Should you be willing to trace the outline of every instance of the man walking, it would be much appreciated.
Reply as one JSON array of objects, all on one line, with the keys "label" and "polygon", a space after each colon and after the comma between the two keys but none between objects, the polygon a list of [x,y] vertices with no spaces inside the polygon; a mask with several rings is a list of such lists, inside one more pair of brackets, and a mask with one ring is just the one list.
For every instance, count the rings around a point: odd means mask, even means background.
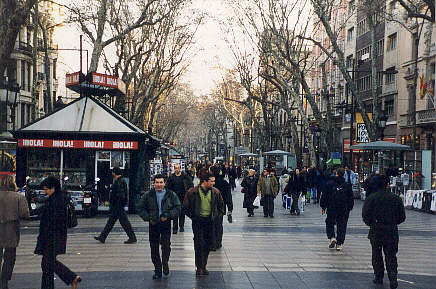
[{"label": "man walking", "polygon": [[[167,183],[167,188],[172,191],[176,193],[179,199],[180,203],[182,203],[184,199],[186,192],[193,186],[193,182],[190,176],[183,171],[182,173],[180,164],[174,164],[174,173],[169,176]],[[181,210],[179,216],[173,220],[173,234],[177,234],[179,228],[179,232],[184,232],[185,215],[183,210]]]},{"label": "man walking", "polygon": [[397,276],[397,259],[396,255],[398,251],[399,236],[398,231],[398,225],[405,221],[406,217],[403,203],[400,197],[389,191],[389,177],[382,175],[378,175],[377,191],[367,198],[362,209],[362,218],[366,225],[370,226],[368,237],[370,241],[372,249],[372,262],[374,273],[373,283],[378,284],[382,284],[384,275],[384,267],[382,251],[385,253],[386,269],[390,282],[390,288],[394,289],[398,287]]},{"label": "man walking", "polygon": [[[165,179],[163,175],[157,174],[154,178],[154,188],[144,194],[137,206],[138,214],[144,221],[149,222],[149,239],[151,251],[151,258],[155,268],[154,280],[162,278],[162,270],[165,275],[169,275],[169,267],[168,263],[171,250],[170,244],[171,232],[171,219],[177,219],[180,214],[181,204],[177,195],[169,189],[165,189]],[[162,260],[159,251],[159,244],[161,244],[162,252]]]},{"label": "man walking", "polygon": [[274,199],[278,193],[278,182],[274,175],[271,176],[268,169],[264,167],[263,175],[259,179],[257,186],[258,195],[261,195],[261,199],[263,199],[263,207],[264,217],[268,217],[274,218]]},{"label": "man walking", "polygon": [[[343,250],[343,245],[345,238],[346,230],[349,214],[354,205],[354,200],[352,190],[350,184],[346,183],[344,177],[344,168],[339,168],[336,172],[336,177],[332,178],[326,185],[326,189],[321,198],[320,203],[322,209],[321,212],[323,215],[327,212],[326,225],[326,230],[327,236],[330,242],[328,248],[333,249],[336,247],[337,252]],[[337,228],[336,239],[335,236],[335,230],[334,228],[335,224]]]},{"label": "man walking", "polygon": [[[215,186],[220,192],[224,202],[224,214],[226,214],[226,206],[228,209],[227,215],[230,223],[232,220],[233,203],[230,184],[224,179],[225,173],[224,175],[224,170],[223,166],[218,165],[212,168],[212,172],[215,178]],[[213,251],[222,248],[223,228],[223,216],[217,219],[213,226],[213,245],[211,249]]]},{"label": "man walking", "polygon": [[215,178],[210,172],[202,170],[199,175],[200,181],[200,185],[190,189],[187,193],[184,200],[183,205],[186,215],[191,218],[194,237],[195,263],[196,265],[196,276],[202,276],[210,274],[206,268],[209,253],[212,243],[212,227],[214,222],[223,216],[224,212],[224,203],[220,193],[217,189],[213,187],[215,183]]},{"label": "man walking", "polygon": [[127,244],[136,243],[137,241],[136,236],[126,214],[124,208],[127,203],[128,197],[128,190],[126,181],[122,177],[122,170],[118,167],[114,167],[112,171],[113,179],[114,180],[111,189],[109,200],[110,204],[109,213],[109,218],[105,227],[99,236],[96,236],[93,238],[102,243],[104,243],[108,235],[112,229],[115,223],[118,219],[125,232],[126,232],[129,238],[128,240],[123,243]]}]

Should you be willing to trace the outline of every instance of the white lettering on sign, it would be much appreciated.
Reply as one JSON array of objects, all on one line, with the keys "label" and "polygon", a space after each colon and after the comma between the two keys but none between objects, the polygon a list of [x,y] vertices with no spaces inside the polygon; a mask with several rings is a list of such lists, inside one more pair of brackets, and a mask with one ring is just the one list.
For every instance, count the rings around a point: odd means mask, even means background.
[{"label": "white lettering on sign", "polygon": [[102,141],[84,141],[84,148],[104,148],[104,142]]},{"label": "white lettering on sign", "polygon": [[366,127],[364,123],[358,123],[357,126],[357,143],[368,143],[369,141],[369,135],[367,131]]},{"label": "white lettering on sign", "polygon": [[93,83],[98,84],[100,84],[105,85],[106,83],[106,76],[97,74],[93,74]]},{"label": "white lettering on sign", "polygon": [[133,142],[113,142],[113,149],[133,149]]},{"label": "white lettering on sign", "polygon": [[71,74],[67,74],[66,77],[66,82],[65,80],[66,85],[74,84],[75,83],[79,83],[79,73],[75,73]]},{"label": "white lettering on sign", "polygon": [[53,140],[52,145],[53,147],[68,148],[74,148],[74,141],[58,140]]},{"label": "white lettering on sign", "polygon": [[44,141],[42,140],[27,139],[23,139],[23,146],[36,147],[43,147],[44,145]]},{"label": "white lettering on sign", "polygon": [[107,80],[107,85],[117,87],[118,85],[118,79],[116,78],[111,77],[107,77],[106,82]]}]

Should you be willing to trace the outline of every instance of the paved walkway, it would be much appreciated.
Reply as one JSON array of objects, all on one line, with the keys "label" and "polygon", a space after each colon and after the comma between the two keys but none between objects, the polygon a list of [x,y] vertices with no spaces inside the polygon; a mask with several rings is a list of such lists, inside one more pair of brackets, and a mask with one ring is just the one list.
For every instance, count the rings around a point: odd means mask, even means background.
[{"label": "paved walkway", "polygon": [[[79,219],[79,226],[69,232],[67,254],[58,258],[79,274],[85,279],[78,288],[125,288],[319,288],[388,288],[389,283],[386,275],[384,287],[372,285],[372,273],[370,244],[366,237],[368,230],[361,220],[362,201],[356,200],[355,208],[351,214],[343,253],[327,249],[328,242],[325,233],[324,219],[317,205],[308,205],[305,212],[299,217],[291,216],[281,206],[280,200],[276,199],[275,218],[264,218],[261,210],[255,210],[255,218],[247,218],[247,214],[242,208],[242,196],[239,186],[233,194],[235,209],[232,225],[225,220],[223,249],[211,253],[208,264],[211,273],[208,277],[195,278],[193,239],[189,218],[185,227],[186,232],[172,235],[172,249],[170,261],[171,274],[158,282],[151,279],[153,267],[150,258],[150,250],[148,240],[148,225],[135,215],[129,216],[137,234],[139,242],[130,246],[122,243],[127,237],[118,224],[109,236],[105,244],[100,244],[91,238],[100,232],[106,221],[105,215],[90,219]],[[407,221],[400,226],[399,265],[399,288],[436,288],[436,264],[435,258],[436,216],[413,211],[407,211]],[[22,237],[13,278],[10,283],[10,288],[24,289],[39,288],[41,273],[40,265],[41,257],[33,254],[37,231],[38,221],[30,221],[23,224]],[[55,288],[70,288],[57,279]]]}]

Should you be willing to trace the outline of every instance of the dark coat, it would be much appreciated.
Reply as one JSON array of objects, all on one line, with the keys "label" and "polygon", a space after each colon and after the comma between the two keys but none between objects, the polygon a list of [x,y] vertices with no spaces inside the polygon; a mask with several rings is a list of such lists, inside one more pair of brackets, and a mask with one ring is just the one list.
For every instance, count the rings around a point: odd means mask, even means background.
[{"label": "dark coat", "polygon": [[177,193],[175,194],[179,195],[180,199],[183,201],[185,194],[188,190],[194,186],[193,183],[192,179],[189,175],[182,171],[181,176],[183,176],[184,190],[184,192],[182,193],[176,192],[175,188],[175,180],[176,176],[175,174],[171,174],[168,179],[166,185],[167,188],[175,192]]},{"label": "dark coat", "polygon": [[243,204],[243,208],[251,208],[253,207],[253,203],[257,195],[257,186],[258,180],[256,176],[251,176],[253,177],[246,176],[243,180],[241,184],[241,186],[243,189],[244,197]]},{"label": "dark coat", "polygon": [[[186,215],[193,220],[199,219],[200,215],[201,203],[201,199],[199,190],[199,186],[192,187],[194,188],[189,189],[187,193],[183,202],[183,208]],[[214,221],[219,220],[225,214],[224,209],[224,202],[222,197],[218,189],[212,187],[211,192],[211,220]]]},{"label": "dark coat", "polygon": [[[320,200],[320,204],[321,208],[327,211],[327,214],[331,213],[342,214],[347,213],[353,209],[354,205],[354,199],[351,185],[345,182],[344,177],[334,177],[328,181],[326,185],[326,189],[323,193]],[[342,190],[338,190],[338,188],[342,188]]]},{"label": "dark coat", "polygon": [[229,211],[233,211],[233,202],[232,197],[230,184],[222,177],[219,177],[215,179],[215,186],[220,192],[224,202],[224,215],[226,212],[226,207],[227,207]]},{"label": "dark coat", "polygon": [[145,221],[150,221],[150,218],[153,224],[156,224],[160,222],[160,217],[171,219],[175,219],[179,216],[181,208],[181,204],[177,195],[172,191],[168,189],[167,190],[163,198],[161,203],[162,209],[162,213],[159,217],[159,210],[157,202],[156,192],[154,188],[144,193],[137,206],[137,211],[139,216]]},{"label": "dark coat", "polygon": [[305,179],[303,175],[301,174],[297,176],[296,174],[291,174],[289,179],[288,184],[285,188],[285,193],[289,196],[299,196],[301,192],[302,193],[305,194],[306,187],[305,184]]},{"label": "dark coat", "polygon": [[39,234],[37,240],[37,244],[34,253],[41,255],[46,255],[52,252],[56,255],[65,254],[66,250],[67,236],[67,213],[66,206],[67,202],[65,194],[66,193],[57,191],[49,197],[42,208],[41,212]]},{"label": "dark coat", "polygon": [[406,217],[403,203],[400,197],[390,192],[378,191],[366,199],[362,211],[362,217],[365,224],[371,227],[367,238],[374,240],[387,241],[391,240],[394,241],[398,241],[398,225],[405,221]]},{"label": "dark coat", "polygon": [[123,177],[119,177],[118,179],[114,180],[113,185],[112,183],[111,189],[109,201],[110,201],[110,212],[111,214],[115,214],[121,210],[124,210],[124,206],[127,204],[128,196],[128,187],[126,182]]}]

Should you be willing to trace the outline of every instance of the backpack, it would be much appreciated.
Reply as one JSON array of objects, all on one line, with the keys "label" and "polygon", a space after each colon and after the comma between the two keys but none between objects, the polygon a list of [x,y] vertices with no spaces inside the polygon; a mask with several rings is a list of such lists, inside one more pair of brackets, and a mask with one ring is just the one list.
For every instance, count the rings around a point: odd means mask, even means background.
[{"label": "backpack", "polygon": [[78,224],[77,216],[74,205],[71,200],[69,200],[66,205],[66,210],[67,224],[67,228],[73,228],[77,226]]}]

